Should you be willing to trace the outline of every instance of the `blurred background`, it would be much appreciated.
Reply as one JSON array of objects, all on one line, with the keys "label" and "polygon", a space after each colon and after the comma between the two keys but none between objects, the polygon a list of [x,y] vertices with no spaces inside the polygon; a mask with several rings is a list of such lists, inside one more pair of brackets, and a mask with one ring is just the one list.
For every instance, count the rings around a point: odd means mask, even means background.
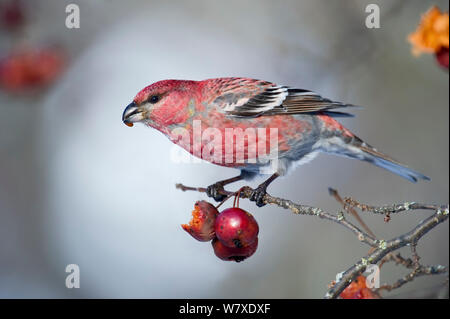
[{"label": "blurred background", "polygon": [[[259,208],[246,200],[240,206],[255,215],[260,226],[259,247],[254,256],[241,263],[224,262],[215,257],[210,244],[194,241],[179,226],[189,221],[195,201],[207,198],[201,193],[176,191],[174,185],[179,182],[193,186],[205,186],[237,174],[234,170],[207,164],[177,164],[170,161],[171,143],[160,133],[140,125],[128,128],[121,121],[122,111],[140,89],[156,81],[171,78],[200,80],[213,77],[242,76],[268,80],[280,84],[310,89],[332,99],[365,106],[355,112],[357,117],[340,121],[367,142],[411,167],[431,177],[433,181],[414,184],[369,164],[329,155],[320,155],[316,160],[301,167],[269,188],[271,194],[335,212],[342,208],[326,192],[329,186],[364,203],[378,205],[415,201],[433,204],[447,204],[449,199],[449,83],[448,72],[440,68],[432,55],[413,56],[406,36],[416,29],[421,16],[433,3],[448,11],[448,1],[324,1],[174,1],[60,0],[19,1],[0,0],[3,9],[0,36],[0,57],[2,61],[0,101],[0,298],[321,298],[337,273],[345,270],[367,253],[368,247],[359,243],[355,236],[342,227],[317,218],[295,215],[276,207]],[[428,234],[417,248],[424,264],[449,264],[449,226],[447,221]],[[416,212],[412,214],[394,216],[387,225],[380,216],[362,216],[379,238],[389,239],[408,231],[430,213]],[[434,291],[446,278],[438,276],[420,278],[385,297],[422,297]],[[369,29],[365,27],[366,7],[370,2],[380,6],[380,29]],[[80,29],[68,29],[65,25],[68,3],[77,3],[80,9]],[[381,283],[392,282],[407,273],[403,268],[387,263],[381,270]],[[66,289],[67,264],[77,264],[80,268],[80,289]],[[401,250],[408,257],[410,250]]]}]

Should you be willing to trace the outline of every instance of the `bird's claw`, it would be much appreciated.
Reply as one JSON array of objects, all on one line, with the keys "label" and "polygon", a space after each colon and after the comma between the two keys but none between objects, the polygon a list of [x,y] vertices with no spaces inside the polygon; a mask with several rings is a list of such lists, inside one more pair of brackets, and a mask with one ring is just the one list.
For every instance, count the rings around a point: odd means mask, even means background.
[{"label": "bird's claw", "polygon": [[254,189],[250,197],[251,202],[252,201],[255,201],[255,204],[259,207],[265,206],[267,204],[264,202],[264,198],[267,193],[266,191],[266,187],[261,185]]},{"label": "bird's claw", "polygon": [[223,201],[226,197],[227,196],[220,193],[224,191],[224,189],[223,184],[219,182],[216,183],[211,185],[207,187],[206,191],[206,195],[209,197],[212,197],[215,201],[219,202]]}]

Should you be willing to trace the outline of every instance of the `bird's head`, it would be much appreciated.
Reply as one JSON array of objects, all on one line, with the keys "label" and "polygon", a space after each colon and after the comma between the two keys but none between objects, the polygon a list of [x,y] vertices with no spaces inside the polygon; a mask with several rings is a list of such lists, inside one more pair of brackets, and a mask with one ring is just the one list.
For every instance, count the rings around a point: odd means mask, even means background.
[{"label": "bird's head", "polygon": [[195,94],[196,88],[198,82],[194,81],[178,80],[164,80],[152,84],[146,87],[139,92],[128,106],[123,110],[122,121],[128,126],[133,126],[133,123],[141,122],[148,125],[159,129],[168,125],[180,123],[186,120],[187,107]]}]

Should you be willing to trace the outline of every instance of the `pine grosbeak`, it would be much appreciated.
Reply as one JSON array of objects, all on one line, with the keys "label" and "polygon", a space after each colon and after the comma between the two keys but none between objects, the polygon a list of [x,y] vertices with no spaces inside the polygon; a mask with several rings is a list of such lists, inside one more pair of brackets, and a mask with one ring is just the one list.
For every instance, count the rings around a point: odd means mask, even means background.
[{"label": "pine grosbeak", "polygon": [[264,197],[268,185],[280,175],[284,175],[296,164],[301,164],[311,159],[319,152],[331,153],[372,163],[409,180],[415,182],[419,179],[429,180],[429,178],[402,165],[364,142],[339,123],[335,118],[352,115],[335,110],[339,108],[350,109],[353,105],[332,101],[308,90],[279,86],[270,82],[246,78],[218,78],[201,81],[177,80],[163,80],[148,86],[141,90],[123,112],[122,121],[129,126],[136,122],[141,122],[160,131],[170,139],[195,156],[219,165],[241,169],[241,175],[215,183],[207,188],[207,194],[217,200],[224,199],[220,193],[224,185],[243,179],[251,178],[262,172],[272,174],[267,180],[256,188],[251,198],[260,206],[264,205]]}]

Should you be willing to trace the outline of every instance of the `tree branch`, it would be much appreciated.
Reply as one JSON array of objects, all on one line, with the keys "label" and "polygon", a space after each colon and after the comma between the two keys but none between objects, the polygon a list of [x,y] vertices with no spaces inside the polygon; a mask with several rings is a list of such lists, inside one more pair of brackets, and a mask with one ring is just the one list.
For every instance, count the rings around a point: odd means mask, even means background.
[{"label": "tree branch", "polygon": [[[326,293],[325,298],[337,298],[342,291],[359,275],[365,271],[368,264],[375,264],[379,262],[387,255],[391,252],[405,246],[414,244],[429,231],[439,224],[448,219],[448,208],[444,209],[438,208],[434,214],[430,216],[409,232],[388,241],[381,240],[377,249],[363,258],[358,262],[343,273],[339,281],[334,284]],[[413,275],[403,283],[400,286],[420,275],[443,273],[448,272],[447,267],[437,265],[439,266],[432,266],[426,270],[422,266],[418,267],[420,271],[413,271]]]},{"label": "tree branch", "polygon": [[[345,218],[343,212],[333,214],[312,206],[298,204],[286,199],[276,197],[266,194],[264,198],[264,203],[278,206],[288,210],[297,215],[305,215],[314,216],[334,222],[346,228],[356,235],[358,240],[372,247],[367,255],[344,272],[338,281],[333,283],[325,295],[325,298],[337,298],[340,294],[354,279],[365,271],[368,265],[380,263],[380,267],[384,262],[392,261],[414,270],[391,285],[385,285],[376,290],[391,290],[402,286],[420,276],[448,273],[448,268],[440,265],[432,266],[424,266],[419,264],[419,257],[415,248],[418,242],[427,232],[448,219],[449,207],[445,206],[431,205],[412,202],[385,206],[371,206],[360,203],[349,197],[342,199],[336,190],[330,188],[329,192],[335,199],[343,205],[345,210],[352,214],[361,224],[365,231],[360,229]],[[370,230],[359,217],[354,208],[356,207],[362,211],[377,214],[382,214],[388,217],[392,214],[396,214],[418,210],[434,210],[433,214],[420,223],[408,233],[398,236],[388,241],[376,238]],[[411,246],[414,260],[405,259],[398,254],[393,254],[393,252],[405,246]],[[191,191],[206,192],[206,188],[200,187],[191,187],[176,183],[176,188],[185,191]],[[254,190],[246,186],[240,189],[239,196],[243,198],[250,198]],[[220,193],[229,197],[238,193],[224,190]]]}]

